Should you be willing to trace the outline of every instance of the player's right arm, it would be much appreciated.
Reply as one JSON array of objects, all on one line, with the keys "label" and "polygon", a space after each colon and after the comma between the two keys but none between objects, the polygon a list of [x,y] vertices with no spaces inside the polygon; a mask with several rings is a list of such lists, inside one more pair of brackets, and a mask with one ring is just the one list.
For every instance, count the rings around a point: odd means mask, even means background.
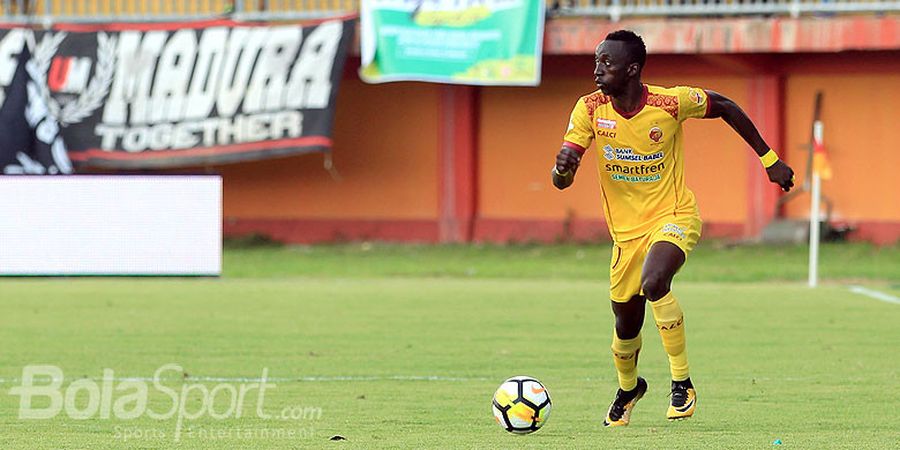
[{"label": "player's right arm", "polygon": [[764,162],[769,152],[776,159],[765,166],[768,178],[772,182],[779,185],[786,193],[794,186],[794,170],[777,157],[770,147],[764,140],[750,118],[734,101],[723,95],[713,91],[705,91],[708,97],[708,103],[705,118],[721,118],[736,132],[741,136],[744,140]]},{"label": "player's right arm", "polygon": [[551,174],[553,185],[560,190],[566,189],[573,183],[575,174],[580,164],[582,156],[593,140],[594,132],[591,123],[591,119],[584,102],[580,98],[572,111],[562,147],[557,154],[555,164]]}]

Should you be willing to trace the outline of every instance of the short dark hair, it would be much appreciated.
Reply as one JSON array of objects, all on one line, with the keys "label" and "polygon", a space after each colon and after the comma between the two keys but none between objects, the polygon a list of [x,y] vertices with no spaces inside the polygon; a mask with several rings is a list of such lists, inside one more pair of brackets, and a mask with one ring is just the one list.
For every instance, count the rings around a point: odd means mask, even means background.
[{"label": "short dark hair", "polygon": [[624,42],[629,55],[633,58],[632,62],[636,62],[643,68],[646,61],[646,47],[642,38],[631,30],[618,30],[609,33],[604,39]]}]

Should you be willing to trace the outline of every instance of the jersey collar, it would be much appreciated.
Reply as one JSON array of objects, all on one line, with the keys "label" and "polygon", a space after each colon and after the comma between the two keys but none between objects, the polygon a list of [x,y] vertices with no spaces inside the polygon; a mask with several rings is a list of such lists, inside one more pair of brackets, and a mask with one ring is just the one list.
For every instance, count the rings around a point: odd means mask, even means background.
[{"label": "jersey collar", "polygon": [[642,84],[642,95],[641,99],[639,103],[634,110],[627,112],[622,111],[617,108],[614,103],[611,102],[614,110],[622,117],[627,120],[637,115],[643,108],[646,104],[649,95],[648,88],[646,84]]}]

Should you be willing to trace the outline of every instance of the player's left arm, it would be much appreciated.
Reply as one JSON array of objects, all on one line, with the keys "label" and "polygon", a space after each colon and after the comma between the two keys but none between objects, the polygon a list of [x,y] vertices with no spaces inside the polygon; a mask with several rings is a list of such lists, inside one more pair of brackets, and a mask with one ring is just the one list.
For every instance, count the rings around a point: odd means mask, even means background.
[{"label": "player's left arm", "polygon": [[774,154],[768,155],[771,149],[761,136],[753,122],[739,106],[732,100],[716,92],[707,90],[708,109],[705,118],[721,118],[735,130],[767,165],[766,171],[770,181],[777,184],[785,191],[789,191],[794,186],[794,171],[785,163],[779,159],[767,166],[768,158],[778,158]]}]

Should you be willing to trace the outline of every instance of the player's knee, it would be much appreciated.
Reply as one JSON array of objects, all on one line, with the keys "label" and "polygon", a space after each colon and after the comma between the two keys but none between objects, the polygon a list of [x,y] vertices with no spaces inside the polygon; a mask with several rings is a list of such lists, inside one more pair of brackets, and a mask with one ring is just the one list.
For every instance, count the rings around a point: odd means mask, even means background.
[{"label": "player's knee", "polygon": [[640,332],[642,324],[635,318],[617,318],[615,325],[616,335],[621,339],[632,339],[638,336]]},{"label": "player's knee", "polygon": [[659,274],[647,274],[642,281],[642,290],[647,299],[652,302],[658,300],[667,294],[670,289],[670,279]]},{"label": "player's knee", "polygon": [[645,305],[645,300],[642,296],[636,295],[626,302],[612,302],[612,307],[615,319],[615,331],[617,336],[621,339],[632,339],[638,336],[643,325]]}]

